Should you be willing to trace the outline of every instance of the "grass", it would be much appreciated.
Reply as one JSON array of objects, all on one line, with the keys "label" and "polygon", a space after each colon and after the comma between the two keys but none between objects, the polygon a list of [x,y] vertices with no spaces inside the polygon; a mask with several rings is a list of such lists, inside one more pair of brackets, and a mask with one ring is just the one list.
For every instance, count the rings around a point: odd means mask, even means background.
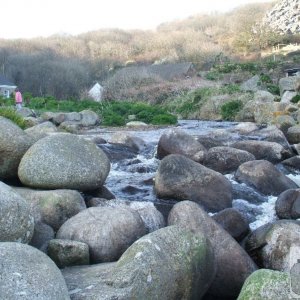
[{"label": "grass", "polygon": [[222,105],[221,108],[221,115],[223,120],[230,121],[234,121],[237,114],[241,109],[243,105],[241,101],[237,100],[233,100]]},{"label": "grass", "polygon": [[175,98],[168,99],[164,104],[168,110],[178,115],[182,118],[188,118],[196,112],[201,110],[202,106],[213,96],[222,95],[226,94],[233,95],[238,94],[240,91],[239,85],[233,84],[220,87],[210,87],[200,88],[186,93]]},{"label": "grass", "polygon": [[16,112],[13,108],[0,107],[0,116],[4,117],[8,119],[9,119],[21,128],[24,129],[26,128],[26,121],[18,114]]}]

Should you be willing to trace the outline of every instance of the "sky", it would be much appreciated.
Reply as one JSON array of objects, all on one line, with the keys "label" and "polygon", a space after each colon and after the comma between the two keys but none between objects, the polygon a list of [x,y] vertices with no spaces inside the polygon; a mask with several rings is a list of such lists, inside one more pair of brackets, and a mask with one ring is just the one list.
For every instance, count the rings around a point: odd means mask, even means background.
[{"label": "sky", "polygon": [[60,34],[65,33],[74,35],[94,30],[105,28],[136,29],[155,29],[159,24],[201,13],[222,12],[228,11],[234,8],[248,3],[267,2],[272,2],[272,0],[161,0],[81,0],[5,0],[1,4],[0,33],[0,38],[12,39],[21,38],[46,37],[55,34]]}]

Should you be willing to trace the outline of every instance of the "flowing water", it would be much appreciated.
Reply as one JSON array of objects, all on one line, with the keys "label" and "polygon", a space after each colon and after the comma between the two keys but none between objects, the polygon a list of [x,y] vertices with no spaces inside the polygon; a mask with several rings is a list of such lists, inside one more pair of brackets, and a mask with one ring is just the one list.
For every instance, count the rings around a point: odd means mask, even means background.
[{"label": "flowing water", "polygon": [[[112,160],[111,169],[106,181],[106,187],[119,199],[134,201],[150,201],[156,204],[164,203],[165,200],[157,199],[153,189],[153,179],[157,170],[160,161],[155,157],[157,145],[160,137],[164,131],[170,128],[158,128],[160,129],[132,130],[126,129],[126,133],[136,136],[144,140],[146,144],[144,150],[137,153],[130,153],[127,158],[120,160]],[[250,224],[250,228],[254,229],[260,226],[276,219],[274,206],[277,197],[267,197],[259,195],[260,202],[256,203],[250,202],[246,199],[236,197],[233,201],[233,207],[237,208],[247,219]],[[219,129],[229,129],[234,127],[238,123],[230,122],[200,121],[190,120],[181,120],[176,127],[181,129],[194,136],[200,136]],[[116,133],[116,129],[100,128],[87,134],[100,136],[106,140],[109,141],[112,134]],[[241,190],[250,189],[249,187],[234,181],[233,173],[225,175],[237,189]],[[103,144],[98,146],[105,150],[110,151],[110,144]],[[236,134],[233,138],[237,140],[241,138]],[[250,193],[257,193],[250,190]],[[296,180],[300,177],[296,175]]]}]

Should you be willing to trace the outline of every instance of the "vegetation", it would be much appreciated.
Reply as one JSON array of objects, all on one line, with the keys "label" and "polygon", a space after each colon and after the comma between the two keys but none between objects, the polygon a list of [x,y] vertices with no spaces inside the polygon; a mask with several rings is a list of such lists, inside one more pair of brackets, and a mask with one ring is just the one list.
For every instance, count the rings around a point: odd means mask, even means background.
[{"label": "vegetation", "polygon": [[293,103],[298,103],[300,100],[300,95],[299,94],[295,96],[291,99],[292,104]]},{"label": "vegetation", "polygon": [[16,112],[13,108],[10,108],[0,107],[0,116],[4,117],[11,120],[13,122],[21,128],[24,129],[26,128],[26,121],[18,114]]},{"label": "vegetation", "polygon": [[144,122],[148,124],[158,125],[175,124],[177,123],[177,117],[168,113],[166,110],[161,108],[156,105],[149,105],[144,103],[138,102],[132,102],[126,101],[118,102],[114,101],[103,107],[102,113],[103,125],[109,126],[114,125],[125,125],[126,122],[128,122],[130,114],[135,116],[135,120]]},{"label": "vegetation", "polygon": [[102,125],[107,126],[124,126],[129,120],[129,115],[135,115],[135,120],[144,122],[148,124],[160,125],[167,124],[177,124],[177,117],[168,113],[166,110],[161,108],[157,105],[150,105],[142,102],[122,101],[111,101],[97,102],[89,100],[76,101],[66,100],[57,101],[52,97],[37,97],[31,99],[27,106],[39,112],[49,111],[54,112],[79,112],[88,109],[93,111],[100,115],[102,120]]},{"label": "vegetation", "polygon": [[242,108],[243,105],[241,101],[237,100],[233,100],[222,105],[221,107],[221,111],[222,119],[225,120],[230,121],[234,121],[237,114]]},{"label": "vegetation", "polygon": [[[291,41],[292,37],[276,35],[256,25],[265,13],[272,5],[272,3],[246,5],[224,14],[196,15],[184,20],[161,24],[156,31],[152,31],[108,29],[91,32],[75,36],[52,36],[48,38],[24,40],[1,40],[0,47],[0,69],[2,73],[20,87],[23,92],[28,91],[35,97],[44,97],[51,94],[57,99],[82,99],[86,98],[87,91],[96,80],[106,85],[106,80],[112,76],[120,67],[131,65],[189,61],[194,63],[198,70],[209,70],[214,66],[213,71],[207,74],[207,78],[219,79],[219,74],[228,74],[228,72],[241,70],[251,72],[256,72],[256,64],[242,60],[260,55],[260,51],[279,43]],[[228,58],[243,61],[238,65],[227,61]],[[293,37],[293,42],[299,42],[298,37]],[[112,100],[121,99],[113,96]]]}]

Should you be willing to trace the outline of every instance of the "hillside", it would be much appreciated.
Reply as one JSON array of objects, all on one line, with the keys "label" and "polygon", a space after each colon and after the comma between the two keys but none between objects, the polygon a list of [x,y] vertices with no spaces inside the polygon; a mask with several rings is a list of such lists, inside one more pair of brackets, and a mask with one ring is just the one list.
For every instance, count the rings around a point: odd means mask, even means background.
[{"label": "hillside", "polygon": [[0,69],[4,75],[17,84],[24,91],[28,91],[34,96],[41,96],[52,95],[59,99],[73,98],[74,99],[85,98],[87,91],[96,80],[105,84],[106,79],[111,77],[117,69],[129,64],[135,65],[170,62],[192,62],[198,71],[208,70],[220,59],[239,61],[259,58],[262,50],[292,38],[280,35],[257,27],[263,17],[272,7],[272,3],[254,4],[243,6],[228,13],[207,15],[196,15],[186,19],[162,24],[154,31],[142,31],[138,30],[126,31],[118,29],[105,29],[74,36],[53,36],[48,38],[24,40],[0,40]]}]

